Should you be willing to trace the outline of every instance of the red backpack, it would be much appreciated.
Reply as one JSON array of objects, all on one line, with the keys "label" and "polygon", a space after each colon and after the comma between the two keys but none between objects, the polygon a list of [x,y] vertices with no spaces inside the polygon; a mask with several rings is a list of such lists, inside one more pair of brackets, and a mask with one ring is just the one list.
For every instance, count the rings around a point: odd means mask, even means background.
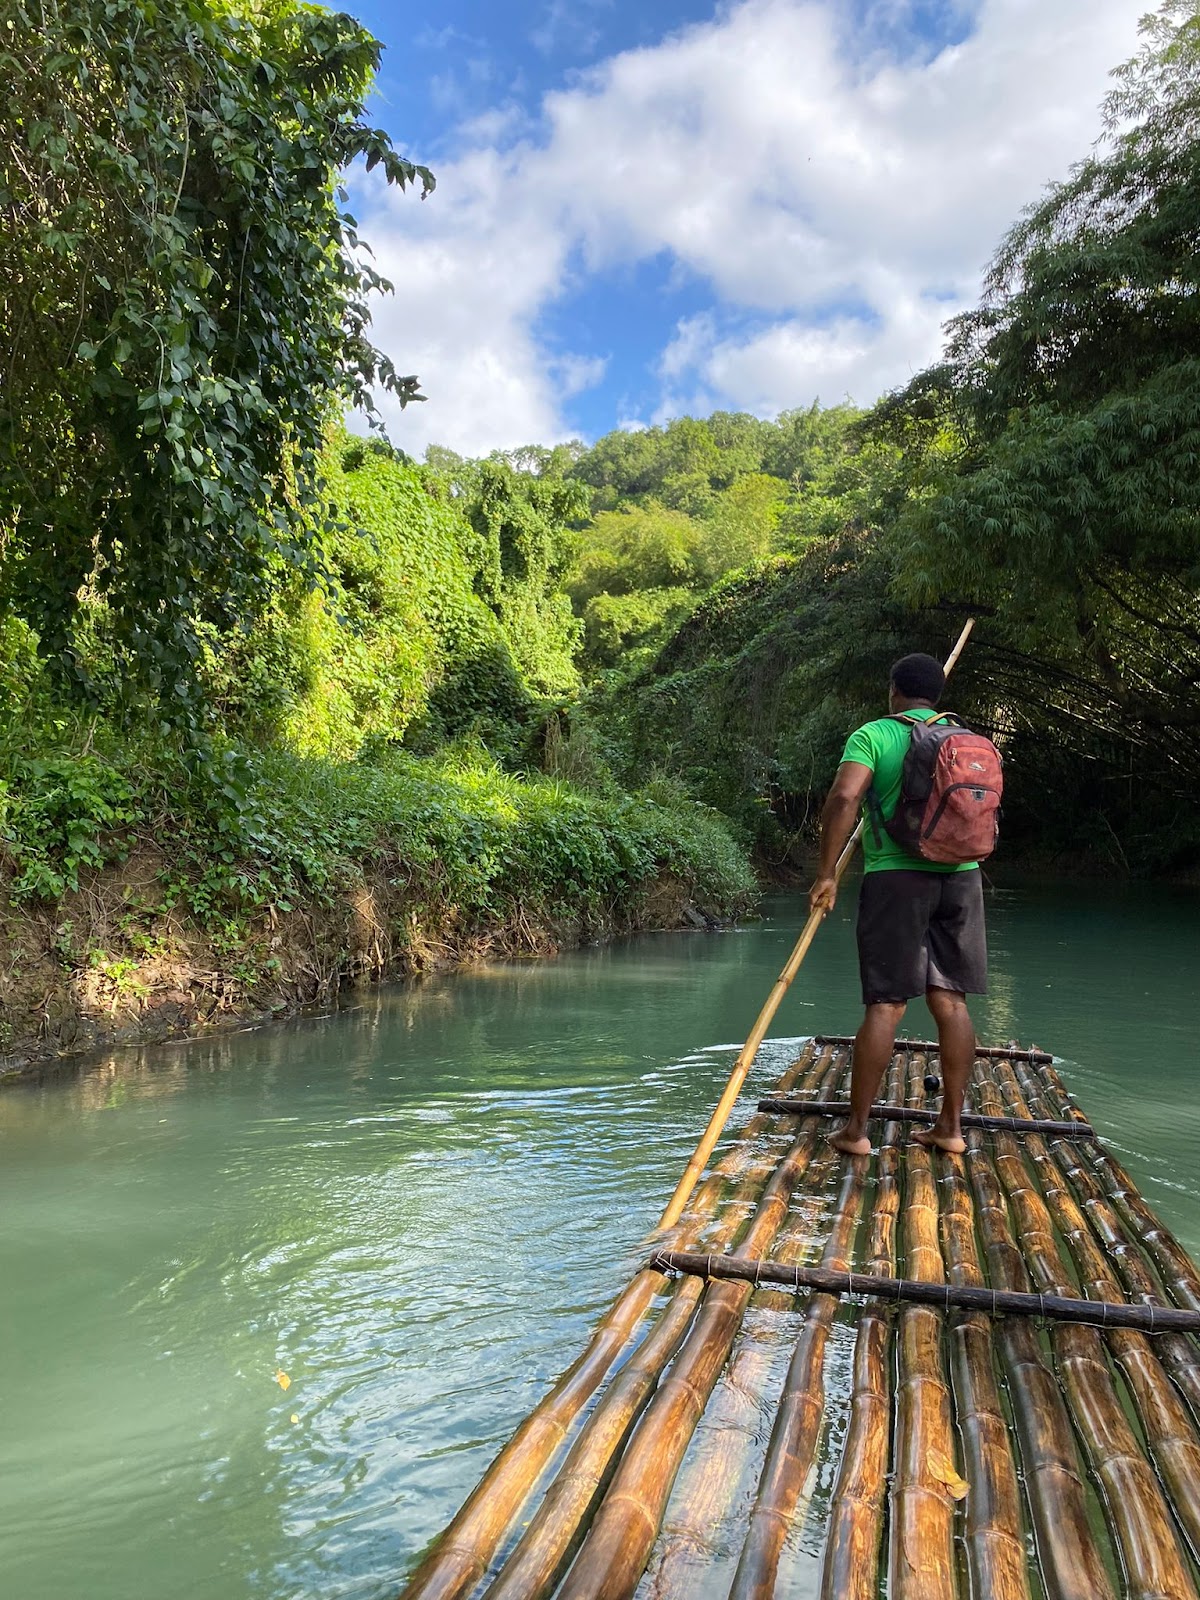
[{"label": "red backpack", "polygon": [[1003,790],[1002,758],[990,740],[970,730],[953,713],[944,713],[927,720],[900,713],[891,718],[911,727],[910,744],[903,763],[900,796],[893,816],[882,824],[893,841],[921,859],[945,865],[961,865],[986,858],[995,850],[998,828],[997,814]]}]

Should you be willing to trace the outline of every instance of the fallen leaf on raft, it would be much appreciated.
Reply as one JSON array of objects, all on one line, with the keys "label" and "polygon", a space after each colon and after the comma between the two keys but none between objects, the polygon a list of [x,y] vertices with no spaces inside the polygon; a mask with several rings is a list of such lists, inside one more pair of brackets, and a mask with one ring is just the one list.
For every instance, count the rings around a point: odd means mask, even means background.
[{"label": "fallen leaf on raft", "polygon": [[931,1475],[945,1486],[952,1498],[959,1501],[969,1493],[969,1484],[957,1471],[948,1456],[939,1449],[929,1449],[927,1456],[927,1465]]},{"label": "fallen leaf on raft", "polygon": [[287,1373],[281,1369],[276,1371],[274,1378],[282,1390],[286,1391],[291,1386],[291,1380]]}]

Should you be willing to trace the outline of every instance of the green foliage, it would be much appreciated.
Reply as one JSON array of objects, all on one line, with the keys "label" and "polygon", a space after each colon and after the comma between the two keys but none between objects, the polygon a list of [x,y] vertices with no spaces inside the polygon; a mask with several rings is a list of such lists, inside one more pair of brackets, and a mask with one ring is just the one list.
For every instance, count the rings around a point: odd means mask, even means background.
[{"label": "green foliage", "polygon": [[232,7],[212,0],[13,0],[0,41],[0,74],[6,86],[0,203],[5,219],[0,245],[5,382],[0,397],[0,527],[7,535],[0,581],[6,603],[31,624],[62,685],[96,698],[76,645],[81,604],[101,596],[119,682],[148,692],[160,718],[199,720],[196,666],[205,627],[222,633],[256,615],[278,559],[314,575],[320,532],[329,530],[318,465],[325,427],[339,403],[369,404],[373,385],[414,399],[415,379],[401,377],[366,339],[367,295],[384,284],[358,253],[355,225],[336,192],[337,174],[359,155],[401,186],[433,178],[400,158],[362,113],[380,47],[352,18],[288,0]]},{"label": "green foliage", "polygon": [[569,523],[587,513],[588,495],[580,484],[549,474],[540,477],[518,471],[501,456],[464,465],[452,481],[477,540],[470,552],[475,570],[475,586],[500,623],[526,680],[537,693],[560,694],[577,688],[578,677],[573,658],[579,632],[558,583],[570,557]]},{"label": "green foliage", "polygon": [[763,473],[746,473],[713,498],[703,519],[700,554],[702,579],[710,584],[730,571],[767,556],[774,547],[787,492],[780,480]]},{"label": "green foliage", "polygon": [[[264,912],[340,892],[376,857],[403,881],[413,905],[471,921],[510,916],[519,905],[552,916],[635,914],[639,898],[666,873],[712,909],[731,909],[753,893],[747,867],[720,819],[678,795],[622,794],[595,755],[585,793],[561,780],[504,773],[559,759],[583,772],[582,742],[552,746],[580,681],[576,658],[583,630],[562,584],[590,498],[579,445],[528,449],[468,462],[441,450],[419,468],[386,443],[347,438],[337,418],[385,387],[405,401],[422,397],[367,340],[367,297],[386,285],[365,262],[338,177],[359,156],[400,186],[433,187],[431,174],[401,159],[363,116],[380,47],[351,17],[290,0],[13,0],[0,54],[6,90],[0,277],[6,379],[0,401],[0,858],[12,898],[59,901],[132,850],[171,841],[158,893],[203,921],[235,972],[257,970],[246,930]],[[672,429],[665,483],[682,504],[704,511],[757,456],[731,471],[746,428],[731,418],[720,441],[698,422]],[[684,608],[672,595],[607,626],[626,643]],[[115,995],[133,980],[128,957],[97,949],[82,953]],[[746,518],[770,518],[769,494],[746,490]]]},{"label": "green foliage", "polygon": [[743,414],[719,412],[707,419],[680,418],[663,428],[609,434],[577,459],[569,474],[590,486],[596,515],[582,530],[565,585],[584,624],[584,672],[614,667],[629,649],[645,649],[662,640],[684,612],[672,595],[681,589],[701,593],[730,572],[859,523],[865,502],[876,503],[880,463],[898,457],[895,447],[873,446],[861,451],[853,430],[859,414],[843,406],[824,411],[815,405],[768,422]]},{"label": "green foliage", "polygon": [[626,774],[656,767],[681,779],[691,791],[735,820],[744,838],[768,855],[780,856],[810,819],[811,805],[831,776],[847,731],[879,702],[890,662],[906,649],[919,648],[922,631],[888,595],[893,575],[884,547],[859,535],[815,545],[801,558],[782,556],[733,575],[704,598],[649,664],[594,693],[590,713],[617,731]]},{"label": "green foliage", "polygon": [[[1078,758],[1110,771],[1133,760],[1149,794],[1193,795],[1200,768],[1193,731],[1200,723],[1200,277],[1195,242],[1200,223],[1200,28],[1193,6],[1169,2],[1143,22],[1144,48],[1120,73],[1106,107],[1106,142],[1013,227],[994,259],[982,305],[953,322],[944,360],[879,409],[872,425],[877,436],[901,442],[916,490],[895,532],[902,592],[918,604],[953,595],[991,615],[988,668],[998,693],[1023,701],[1011,715],[1036,740],[1051,726]],[[1115,746],[1105,729],[1123,728]]]},{"label": "green foliage", "polygon": [[564,582],[568,593],[580,607],[598,595],[629,595],[640,591],[693,586],[699,581],[699,527],[692,517],[651,500],[643,505],[633,504],[616,511],[601,512],[580,537],[578,552]]},{"label": "green foliage", "polygon": [[696,598],[693,591],[683,587],[641,589],[629,594],[600,593],[588,600],[583,611],[585,657],[590,664],[602,668],[616,667],[628,658],[630,652],[649,646],[675,628],[691,610]]},{"label": "green foliage", "polygon": [[349,757],[365,746],[404,741],[429,755],[447,741],[476,737],[510,761],[520,764],[543,697],[568,695],[578,682],[572,652],[579,629],[557,578],[571,536],[563,516],[581,503],[579,487],[524,479],[505,463],[447,462],[445,472],[416,467],[384,444],[339,434],[325,450],[323,476],[336,529],[325,545],[326,581],[314,592],[280,562],[270,601],[252,628],[206,643],[202,678],[214,725],[257,742],[280,742],[302,753]]},{"label": "green foliage", "polygon": [[[850,726],[881,709],[889,661],[912,648],[943,652],[968,612],[981,620],[952,688],[952,705],[1000,738],[1008,767],[1004,833],[1009,847],[1098,860],[1122,870],[1160,870],[1193,864],[1200,849],[1193,804],[1200,767],[1200,276],[1194,242],[1200,229],[1200,29],[1194,6],[1170,1],[1144,23],[1143,52],[1116,76],[1105,145],[1016,225],[998,252],[982,306],[953,323],[944,360],[864,419],[849,412],[796,412],[765,428],[759,470],[788,485],[773,546],[800,555],[749,566],[715,587],[657,650],[593,692],[590,712],[612,733],[620,771],[643,771],[654,761],[729,814],[770,854],[810,824]],[[583,458],[577,471],[604,472],[602,493],[646,487],[662,437],[641,441],[637,479],[619,470],[635,460],[628,444]]]},{"label": "green foliage", "polygon": [[107,756],[47,756],[19,764],[11,773],[13,800],[3,838],[13,869],[9,892],[15,899],[56,898],[78,886],[80,870],[121,856],[141,838],[172,841],[160,891],[162,907],[179,905],[238,944],[254,917],[315,898],[328,900],[357,881],[375,858],[395,864],[413,910],[453,916],[469,926],[512,916],[522,907],[531,917],[630,914],[663,874],[674,876],[705,909],[726,912],[747,906],[755,896],[753,878],[721,819],[685,797],[667,792],[587,795],[556,779],[507,776],[482,753],[425,761],[394,749],[370,762],[306,758],[279,749],[249,762],[227,749],[211,755],[230,780],[218,786],[197,768],[190,747],[176,757],[160,748],[155,766],[126,746]]},{"label": "green foliage", "polygon": [[80,868],[101,866],[121,854],[121,832],[133,819],[134,790],[126,775],[97,756],[65,755],[16,761],[4,785],[9,800],[2,822],[4,840],[11,850],[16,870],[11,890],[14,897],[56,899],[67,890],[78,889]]}]

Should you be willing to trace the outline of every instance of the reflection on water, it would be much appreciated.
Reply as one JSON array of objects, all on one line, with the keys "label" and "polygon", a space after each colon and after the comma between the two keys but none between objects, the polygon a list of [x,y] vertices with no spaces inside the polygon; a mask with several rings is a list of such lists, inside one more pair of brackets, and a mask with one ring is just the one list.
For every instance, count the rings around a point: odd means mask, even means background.
[{"label": "reflection on water", "polygon": [[[549,963],[502,967],[375,994],[338,1016],[109,1057],[72,1080],[0,1095],[0,1571],[20,1600],[156,1595],[156,1600],[383,1596],[456,1506],[508,1434],[572,1356],[629,1271],[725,1078],[730,1056],[790,949],[805,910],[795,896],[771,903],[769,920],[731,934],[649,936]],[[1058,887],[998,890],[992,900],[993,987],[975,1011],[985,1037],[1034,1039],[1067,1058],[1072,1085],[1155,1205],[1193,1250],[1200,1249],[1200,1122],[1190,1000],[1200,947],[1195,893]],[[858,1014],[849,895],[810,956],[777,1022],[780,1034],[852,1030]],[[794,1050],[794,1037],[768,1046],[749,1092],[770,1083]],[[830,1394],[845,1389],[850,1335],[838,1328],[827,1369]],[[795,1557],[812,1559],[801,1527]],[[929,1027],[916,1006],[910,1031]]]}]

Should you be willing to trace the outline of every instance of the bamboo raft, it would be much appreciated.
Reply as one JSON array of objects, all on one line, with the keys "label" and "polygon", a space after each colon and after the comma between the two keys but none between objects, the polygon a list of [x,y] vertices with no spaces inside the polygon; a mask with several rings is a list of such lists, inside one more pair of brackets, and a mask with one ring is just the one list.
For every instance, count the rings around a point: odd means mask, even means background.
[{"label": "bamboo raft", "polygon": [[604,1600],[811,1595],[836,1600],[1197,1600],[1200,1590],[1200,1272],[1095,1135],[1044,1053],[1000,1046],[978,1053],[963,1157],[931,1152],[908,1137],[928,1117],[926,1082],[933,1046],[904,1040],[892,1059],[872,1157],[842,1158],[826,1142],[830,1116],[848,1089],[849,1040],[814,1039],[711,1168],[598,1327],[589,1346],[526,1420],[409,1579],[401,1600]]}]

